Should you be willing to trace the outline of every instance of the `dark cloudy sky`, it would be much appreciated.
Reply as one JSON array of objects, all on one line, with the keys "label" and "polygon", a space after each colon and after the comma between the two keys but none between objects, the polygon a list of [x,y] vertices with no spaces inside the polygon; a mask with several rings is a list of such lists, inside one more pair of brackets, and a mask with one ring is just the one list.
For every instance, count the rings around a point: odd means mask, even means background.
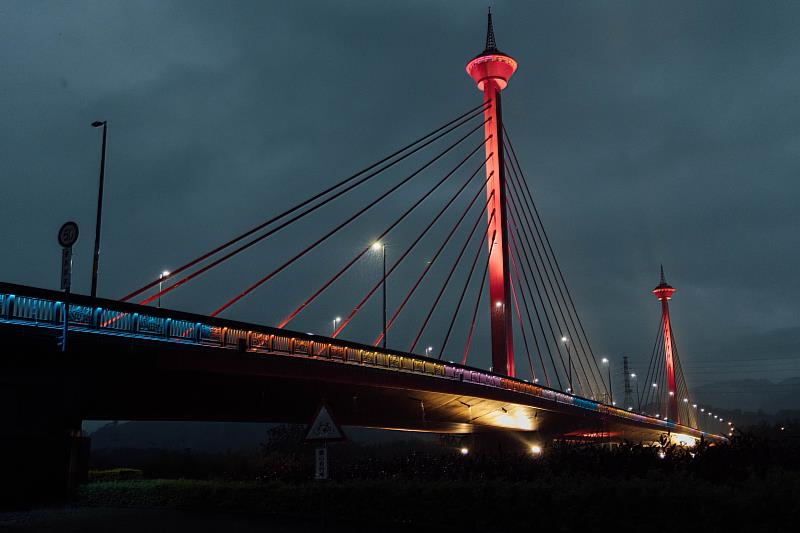
[{"label": "dark cloudy sky", "polygon": [[[480,95],[464,71],[465,62],[483,49],[486,1],[351,2],[213,2],[7,1],[0,3],[0,157],[2,204],[0,280],[56,288],[60,261],[54,233],[64,220],[75,219],[83,230],[75,252],[75,290],[88,293],[100,136],[88,123],[102,118],[110,122],[100,295],[117,298],[155,276],[379,158],[480,102]],[[643,373],[658,324],[658,303],[648,292],[657,282],[659,263],[678,290],[673,301],[674,326],[690,384],[745,378],[780,380],[800,374],[798,294],[800,163],[800,4],[793,2],[561,2],[493,2],[498,46],[521,65],[504,94],[505,119],[596,352],[618,361],[626,354]],[[288,254],[294,244],[309,241],[372,194],[369,190],[284,238],[270,241],[237,263],[165,298],[164,305],[206,314]],[[303,292],[371,239],[382,225],[379,211],[296,272],[255,293],[225,316],[274,324]],[[292,326],[324,333],[330,317],[348,312],[378,270],[372,257],[328,299]],[[367,320],[351,329],[350,338],[370,341],[377,322],[376,304],[370,303]],[[397,210],[423,190],[420,184],[403,193],[386,208]],[[396,282],[395,299],[411,278],[411,270]],[[399,325],[396,340],[403,340],[413,328]],[[423,343],[440,343],[435,331]]]}]

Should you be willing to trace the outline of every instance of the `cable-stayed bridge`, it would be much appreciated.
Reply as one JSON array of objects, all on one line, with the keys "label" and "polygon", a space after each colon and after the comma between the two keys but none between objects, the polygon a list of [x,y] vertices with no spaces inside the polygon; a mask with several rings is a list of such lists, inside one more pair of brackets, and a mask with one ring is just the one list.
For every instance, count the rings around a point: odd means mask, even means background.
[{"label": "cable-stayed bridge", "polygon": [[[391,154],[136,289],[116,301],[11,284],[0,284],[0,334],[4,348],[2,390],[19,446],[52,446],[87,419],[208,420],[307,422],[321,403],[327,404],[340,423],[393,429],[468,434],[514,432],[524,444],[555,439],[589,441],[725,441],[724,421],[699,420],[682,369],[669,319],[668,301],[674,292],[663,277],[653,292],[662,303],[662,316],[644,388],[630,405],[617,405],[601,359],[594,354],[503,118],[501,95],[518,65],[514,59],[497,49],[490,15],[485,50],[467,64],[467,71],[483,95],[483,102]],[[275,262],[254,280],[241,280],[240,286],[205,316],[160,308],[161,298],[178,290],[186,291],[209,273],[278,235],[292,235],[296,248],[271,250]],[[365,219],[381,220],[382,229],[340,265],[332,258],[321,263],[328,275],[319,280],[291,274],[341,232],[357,230]],[[330,331],[308,333],[291,328],[333,289],[345,285],[347,313],[332,319]],[[261,298],[266,306],[288,308],[282,320],[267,326],[226,319],[224,315],[245,299]],[[371,343],[344,340],[369,302],[382,301],[382,322]],[[350,281],[360,261],[379,252],[384,266],[380,279],[359,283]],[[484,320],[489,329],[491,368],[475,368],[477,332]],[[323,211],[338,218],[310,236],[298,226]],[[380,190],[348,212],[336,202],[364,190],[369,183]],[[291,285],[297,301],[276,301],[265,295],[274,284]],[[411,264],[423,248],[428,260],[409,277],[398,279],[397,272]],[[398,190],[418,192],[413,201],[393,213]],[[389,279],[402,295],[389,309],[386,293]],[[391,178],[392,171],[412,165],[413,169],[399,179]],[[433,349],[420,342],[432,336],[442,339]],[[392,241],[394,259],[387,263],[386,240]],[[72,460],[67,451],[52,460]],[[413,220],[417,227],[398,232]],[[395,335],[402,320],[405,333]]]}]

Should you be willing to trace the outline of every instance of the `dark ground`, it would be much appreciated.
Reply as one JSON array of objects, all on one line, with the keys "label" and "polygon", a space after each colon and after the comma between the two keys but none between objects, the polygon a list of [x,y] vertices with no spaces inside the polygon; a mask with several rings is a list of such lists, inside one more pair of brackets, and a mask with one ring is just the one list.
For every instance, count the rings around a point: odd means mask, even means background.
[{"label": "dark ground", "polygon": [[252,532],[269,532],[280,533],[305,531],[289,523],[282,523],[274,518],[240,513],[222,513],[156,508],[114,508],[69,506],[41,509],[25,512],[0,514],[0,529],[11,531],[36,531],[95,532],[115,531],[121,533],[190,531],[200,533],[223,531]]},{"label": "dark ground", "polygon": [[[726,446],[687,449],[667,447],[663,459],[656,449],[630,445],[611,450],[584,446],[548,446],[542,455],[459,453],[460,444],[454,441],[401,443],[374,445],[343,443],[330,446],[332,481],[316,482],[311,479],[311,448],[298,443],[298,429],[275,427],[259,453],[200,454],[192,451],[138,450],[107,450],[94,458],[93,482],[81,487],[68,505],[42,507],[0,514],[0,530],[19,531],[301,531],[397,531],[420,530],[488,532],[518,530],[573,531],[588,528],[600,531],[673,531],[677,528],[712,531],[793,531],[800,518],[800,442],[797,423],[784,427],[758,427]],[[109,466],[128,466],[128,470],[108,470]]]}]

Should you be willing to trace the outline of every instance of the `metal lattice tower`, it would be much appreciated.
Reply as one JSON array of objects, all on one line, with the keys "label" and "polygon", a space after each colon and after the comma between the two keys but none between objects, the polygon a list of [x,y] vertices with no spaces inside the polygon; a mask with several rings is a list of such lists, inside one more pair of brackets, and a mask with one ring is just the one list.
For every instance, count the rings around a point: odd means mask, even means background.
[{"label": "metal lattice tower", "polygon": [[493,27],[491,11],[489,9],[488,18],[487,34],[486,43],[486,47],[483,54],[497,52],[496,42]]}]

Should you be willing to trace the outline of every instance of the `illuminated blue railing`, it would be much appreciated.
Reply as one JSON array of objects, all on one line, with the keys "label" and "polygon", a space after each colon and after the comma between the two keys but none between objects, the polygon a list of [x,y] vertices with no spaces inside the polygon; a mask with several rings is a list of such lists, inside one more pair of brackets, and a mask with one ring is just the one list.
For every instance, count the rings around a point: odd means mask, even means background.
[{"label": "illuminated blue railing", "polygon": [[[406,353],[377,350],[371,347],[348,342],[272,328],[183,313],[79,296],[74,296],[76,302],[69,305],[69,324],[71,330],[103,334],[132,336],[144,339],[186,343],[267,354],[279,354],[326,359],[332,361],[378,367],[514,391],[541,399],[661,428],[667,431],[678,431],[699,436],[703,432],[665,420],[642,415],[518,379],[496,375],[489,372]],[[58,292],[0,283],[0,322],[55,328],[62,327],[65,307]]]}]

